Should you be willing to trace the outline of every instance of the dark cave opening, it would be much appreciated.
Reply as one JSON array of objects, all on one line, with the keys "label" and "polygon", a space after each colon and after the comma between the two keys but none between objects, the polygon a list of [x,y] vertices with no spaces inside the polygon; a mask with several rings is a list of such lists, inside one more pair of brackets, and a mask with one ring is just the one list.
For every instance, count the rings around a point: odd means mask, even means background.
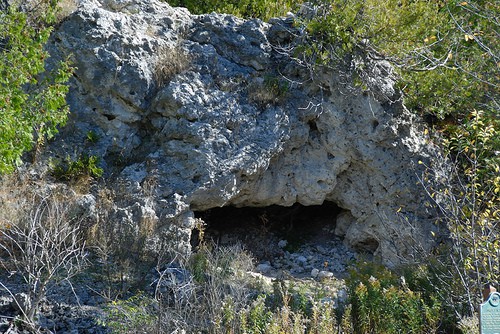
[{"label": "dark cave opening", "polygon": [[[327,201],[320,205],[305,206],[297,203],[289,207],[274,205],[263,207],[239,207],[229,206],[194,212],[196,217],[204,221],[203,241],[220,245],[228,245],[240,243],[258,259],[269,259],[277,256],[286,251],[292,252],[298,249],[305,243],[313,243],[318,244],[327,242],[335,237],[336,217],[343,210],[334,203]],[[191,244],[194,250],[200,242],[200,231],[196,229],[192,233]],[[279,248],[278,244],[283,245],[284,241],[287,245]]]}]

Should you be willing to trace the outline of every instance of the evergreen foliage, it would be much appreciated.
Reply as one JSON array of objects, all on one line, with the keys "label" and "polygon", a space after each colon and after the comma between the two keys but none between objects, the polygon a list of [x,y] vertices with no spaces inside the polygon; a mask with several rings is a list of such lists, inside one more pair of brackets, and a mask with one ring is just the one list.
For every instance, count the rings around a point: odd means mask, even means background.
[{"label": "evergreen foliage", "polygon": [[20,163],[23,153],[30,150],[36,145],[42,145],[44,141],[53,137],[57,132],[57,127],[65,122],[68,112],[65,99],[68,88],[65,84],[69,78],[72,72],[68,61],[61,62],[57,68],[49,72],[44,69],[48,55],[44,48],[52,30],[50,26],[55,20],[57,1],[52,1],[46,7],[42,16],[30,17],[25,13],[17,11],[12,5],[7,11],[0,11],[0,173],[10,172]]}]

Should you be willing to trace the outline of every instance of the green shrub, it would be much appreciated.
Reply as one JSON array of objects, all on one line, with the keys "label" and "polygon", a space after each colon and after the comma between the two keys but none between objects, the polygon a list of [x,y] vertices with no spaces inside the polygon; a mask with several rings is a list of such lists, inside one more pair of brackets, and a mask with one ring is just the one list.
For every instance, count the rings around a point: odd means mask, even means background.
[{"label": "green shrub", "polygon": [[69,156],[63,161],[55,165],[52,170],[52,174],[56,179],[64,181],[76,181],[82,178],[95,178],[103,176],[103,169],[98,166],[100,160],[97,156],[81,154],[76,160],[71,159]]},{"label": "green shrub", "polygon": [[240,311],[240,320],[241,332],[251,334],[256,334],[265,333],[265,331],[272,319],[273,315],[271,311],[267,308],[265,303],[266,297],[265,295],[260,295],[253,303],[246,308]]},{"label": "green shrub", "polygon": [[27,14],[16,11],[15,6],[10,6],[6,12],[0,11],[0,113],[1,117],[0,126],[0,173],[10,172],[21,163],[21,157],[23,153],[41,145],[56,134],[59,126],[65,123],[68,112],[65,99],[68,88],[66,83],[73,72],[68,61],[62,62],[53,70],[49,72],[45,69],[46,61],[49,56],[44,47],[52,31],[50,24],[55,21],[57,10],[57,1],[51,1],[39,16],[28,18]]},{"label": "green shrub", "polygon": [[299,2],[295,0],[280,0],[276,1],[266,0],[244,0],[240,1],[236,0],[225,1],[217,0],[206,0],[202,1],[192,0],[167,0],[168,3],[173,6],[180,6],[188,8],[192,13],[197,14],[209,13],[214,12],[231,14],[237,16],[247,18],[259,18],[263,20],[267,20],[273,17],[283,16],[289,11],[293,10]]},{"label": "green shrub", "polygon": [[[476,311],[477,305],[482,302],[481,294],[484,283],[498,284],[500,271],[499,234],[498,223],[500,219],[500,154],[499,121],[489,113],[480,110],[472,112],[465,124],[453,126],[444,142],[447,152],[447,160],[451,163],[445,164],[441,170],[438,165],[429,166],[421,181],[429,195],[441,212],[440,223],[449,230],[449,238],[437,252],[429,268],[430,278],[437,289],[442,301],[456,318],[472,317]],[[441,184],[434,185],[437,177]]]},{"label": "green shrub", "polygon": [[156,300],[147,296],[143,292],[139,292],[126,300],[112,301],[104,308],[104,317],[100,321],[101,324],[111,329],[112,333],[122,334],[131,333],[154,333],[157,326],[158,305]]},{"label": "green shrub", "polygon": [[398,276],[384,267],[366,263],[359,263],[360,270],[351,272],[347,282],[349,291],[349,296],[352,307],[350,311],[355,333],[435,333],[440,323],[441,315],[441,305],[436,297],[431,296],[429,300],[425,300],[420,291],[411,290],[406,281],[404,276]]},{"label": "green shrub", "polygon": [[475,108],[485,105],[498,111],[498,89],[500,77],[498,76],[499,46],[497,17],[500,11],[500,7],[489,1],[479,1],[472,3],[452,0],[431,2],[426,0],[406,1],[391,0],[387,1],[367,0],[320,0],[315,2],[322,8],[311,18],[301,23],[305,28],[306,33],[296,55],[303,58],[306,64],[339,67],[350,75],[353,81],[358,74],[362,79],[367,74],[363,57],[386,59],[392,63],[401,76],[399,85],[405,94],[404,98],[407,105],[416,112],[435,115],[439,120],[449,116],[456,121],[460,120]]},{"label": "green shrub", "polygon": [[206,252],[202,251],[200,251],[195,253],[190,257],[189,262],[189,267],[196,282],[201,283],[205,282],[206,280],[206,273],[209,265]]},{"label": "green shrub", "polygon": [[310,322],[307,327],[310,328],[309,333],[313,334],[317,334],[336,333],[339,327],[337,321],[334,306],[329,302],[319,302],[315,302],[312,308],[312,313],[310,317]]},{"label": "green shrub", "polygon": [[94,131],[91,130],[87,132],[86,136],[86,140],[90,143],[94,144],[98,142],[100,138],[98,134]]}]

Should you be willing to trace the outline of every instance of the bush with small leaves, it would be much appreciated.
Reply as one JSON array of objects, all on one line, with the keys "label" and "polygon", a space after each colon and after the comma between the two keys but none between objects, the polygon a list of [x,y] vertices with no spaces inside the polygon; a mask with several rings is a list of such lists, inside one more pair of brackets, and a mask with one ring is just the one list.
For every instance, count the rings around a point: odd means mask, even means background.
[{"label": "bush with small leaves", "polygon": [[48,139],[52,138],[58,131],[58,126],[63,125],[67,119],[68,110],[65,99],[68,88],[66,84],[72,73],[72,69],[67,61],[59,63],[57,68],[46,72],[46,61],[49,56],[44,47],[48,40],[52,29],[50,25],[55,22],[57,10],[57,1],[51,1],[49,5],[44,7],[42,15],[35,17],[30,17],[25,13],[17,11],[12,5],[5,11],[0,11],[0,113],[1,117],[0,126],[0,173],[12,172],[21,162],[21,156],[35,146],[40,147]]}]

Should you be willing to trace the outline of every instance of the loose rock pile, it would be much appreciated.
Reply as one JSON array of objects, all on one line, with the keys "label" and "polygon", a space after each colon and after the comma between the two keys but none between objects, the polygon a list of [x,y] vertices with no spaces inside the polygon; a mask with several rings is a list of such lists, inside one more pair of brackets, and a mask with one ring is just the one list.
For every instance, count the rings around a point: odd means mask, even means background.
[{"label": "loose rock pile", "polygon": [[280,270],[285,270],[295,277],[311,277],[317,279],[329,278],[333,276],[341,276],[345,273],[350,262],[356,259],[357,255],[355,252],[344,245],[340,238],[336,238],[323,245],[311,244],[307,244],[300,247],[300,249],[294,252],[284,251],[283,256],[276,258],[271,262],[267,261],[259,263],[256,268],[259,272],[275,277],[277,276]]},{"label": "loose rock pile", "polygon": [[[39,311],[37,324],[39,327],[39,333],[78,334],[100,334],[109,333],[109,330],[99,323],[102,313],[101,305],[93,303],[92,300],[102,299],[93,292],[89,292],[87,284],[75,290],[76,295],[69,291],[67,286],[60,286],[54,289],[50,295],[42,301]],[[31,330],[23,329],[22,323],[18,320],[21,313],[17,304],[12,297],[3,290],[0,293],[0,332],[12,334],[28,334],[33,333]],[[15,293],[16,299],[22,301],[28,299],[23,297],[24,293]],[[79,302],[74,301],[70,303],[64,302],[78,297]],[[17,288],[21,288],[21,283]]]}]

